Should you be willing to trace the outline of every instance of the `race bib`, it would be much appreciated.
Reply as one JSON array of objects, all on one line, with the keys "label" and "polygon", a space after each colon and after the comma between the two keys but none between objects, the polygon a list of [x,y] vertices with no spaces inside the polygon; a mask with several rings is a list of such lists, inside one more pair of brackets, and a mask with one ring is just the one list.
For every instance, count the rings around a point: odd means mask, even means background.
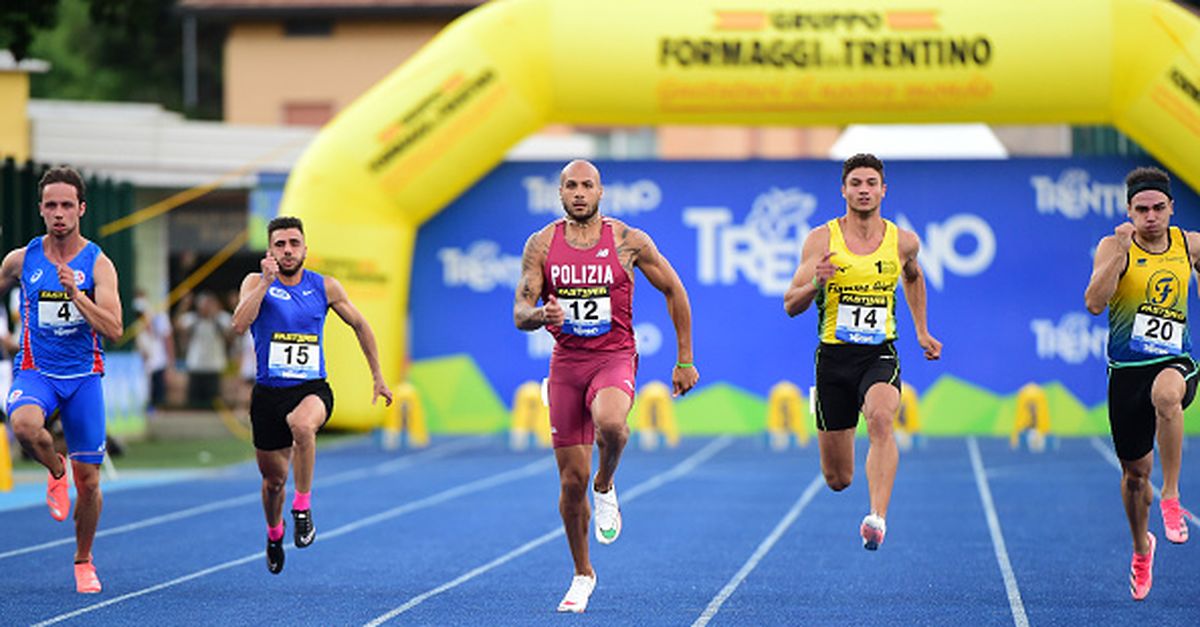
[{"label": "race bib", "polygon": [[312,334],[275,332],[272,336],[269,346],[268,363],[268,373],[271,378],[316,379],[320,377],[321,350],[318,335]]},{"label": "race bib", "polygon": [[886,297],[844,293],[840,295],[837,312],[835,337],[844,342],[856,344],[880,344],[885,341],[889,310]]},{"label": "race bib", "polygon": [[564,311],[565,317],[562,327],[564,333],[585,337],[594,337],[608,333],[611,327],[611,302],[608,286],[594,286],[590,287],[559,287],[556,291],[558,302]]},{"label": "race bib", "polygon": [[84,324],[85,320],[74,303],[65,291],[55,291],[41,290],[38,296],[38,319],[39,327],[50,329],[60,329],[66,327],[72,327]]},{"label": "race bib", "polygon": [[1186,318],[1183,312],[1143,303],[1135,316],[1130,341],[1130,346],[1132,350],[1152,355],[1174,355],[1183,353],[1183,340],[1186,327]]}]

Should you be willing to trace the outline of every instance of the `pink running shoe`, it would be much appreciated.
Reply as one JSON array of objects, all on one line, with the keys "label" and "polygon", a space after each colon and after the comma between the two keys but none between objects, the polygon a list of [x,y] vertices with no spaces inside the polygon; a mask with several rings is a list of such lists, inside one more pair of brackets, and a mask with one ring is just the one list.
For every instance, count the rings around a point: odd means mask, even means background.
[{"label": "pink running shoe", "polygon": [[886,524],[884,519],[876,514],[872,513],[864,517],[860,528],[860,532],[863,539],[863,545],[866,550],[874,551],[877,550],[884,540],[886,529]]},{"label": "pink running shoe", "polygon": [[50,473],[48,479],[46,501],[53,519],[60,522],[66,519],[70,510],[70,501],[69,486],[67,476],[67,461],[62,455],[58,455],[64,469],[63,475],[56,479]]},{"label": "pink running shoe", "polygon": [[74,564],[74,571],[77,593],[92,594],[101,592],[102,588],[101,584],[96,573],[95,566],[90,558],[87,562]]},{"label": "pink running shoe", "polygon": [[1142,601],[1148,594],[1152,585],[1152,570],[1154,555],[1156,547],[1156,539],[1154,534],[1147,532],[1150,545],[1150,552],[1144,555],[1134,552],[1132,559],[1130,575],[1130,589],[1133,600]]},{"label": "pink running shoe", "polygon": [[1173,543],[1180,544],[1187,542],[1189,530],[1184,510],[1177,497],[1169,499],[1162,499],[1160,504],[1166,538]]}]

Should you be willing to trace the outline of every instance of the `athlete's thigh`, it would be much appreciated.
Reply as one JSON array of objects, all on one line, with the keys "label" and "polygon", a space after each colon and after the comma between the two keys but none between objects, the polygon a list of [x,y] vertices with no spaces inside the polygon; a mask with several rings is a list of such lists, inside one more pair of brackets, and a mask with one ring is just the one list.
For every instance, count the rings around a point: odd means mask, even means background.
[{"label": "athlete's thigh", "polygon": [[17,373],[7,398],[5,412],[15,424],[26,421],[34,423],[34,426],[44,426],[45,419],[59,408],[59,395],[51,380],[39,372],[31,370],[24,370]]},{"label": "athlete's thigh", "polygon": [[60,413],[64,435],[71,458],[82,463],[93,464],[101,464],[105,453],[106,435],[106,422],[103,389],[100,376],[93,375],[64,382],[75,389],[63,402]]},{"label": "athlete's thigh", "polygon": [[256,384],[251,393],[250,413],[253,443],[258,451],[273,451],[290,448],[294,439],[287,423],[287,415],[295,406],[288,389]]},{"label": "athlete's thigh", "polygon": [[1156,414],[1149,395],[1156,372],[1145,367],[1127,367],[1123,368],[1110,368],[1108,387],[1108,414],[1113,444],[1119,459],[1125,461],[1138,460],[1152,450],[1156,428]]},{"label": "athlete's thigh", "polygon": [[586,402],[594,421],[601,422],[624,422],[632,405],[635,394],[636,380],[637,355],[627,355],[608,356],[597,369],[588,385]]},{"label": "athlete's thigh", "polygon": [[261,475],[267,479],[274,479],[278,481],[286,481],[288,473],[291,454],[291,447],[272,450],[256,450],[256,459]]},{"label": "athlete's thigh", "polygon": [[858,379],[858,373],[854,363],[844,358],[845,352],[822,346],[818,350],[815,372],[815,381],[814,418],[819,432],[833,432],[856,427],[861,404],[859,400],[855,383]]},{"label": "athlete's thigh", "polygon": [[315,394],[307,394],[298,405],[287,414],[287,424],[293,429],[299,428],[316,433],[328,420],[325,402]]},{"label": "athlete's thigh", "polygon": [[594,430],[590,411],[586,404],[587,384],[590,378],[590,372],[586,363],[572,360],[552,359],[550,373],[547,383],[547,397],[551,424],[552,444],[556,448],[579,445],[591,445],[594,441]]},{"label": "athlete's thigh", "polygon": [[845,472],[853,469],[854,461],[854,441],[856,430],[851,428],[837,430],[821,431],[817,433],[818,444],[821,457],[822,469],[826,471],[833,470]]}]

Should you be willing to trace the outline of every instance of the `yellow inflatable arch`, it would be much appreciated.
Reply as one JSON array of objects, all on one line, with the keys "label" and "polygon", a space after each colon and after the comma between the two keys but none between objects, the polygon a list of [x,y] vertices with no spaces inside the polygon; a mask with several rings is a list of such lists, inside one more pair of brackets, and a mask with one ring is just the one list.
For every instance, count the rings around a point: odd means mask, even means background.
[{"label": "yellow inflatable arch", "polygon": [[[398,379],[407,353],[408,286],[416,228],[497,164],[510,146],[549,123],[640,125],[663,123],[785,125],[950,122],[1115,124],[1196,189],[1200,181],[1200,20],[1174,4],[1159,0],[1021,0],[998,2],[951,0],[755,1],[699,0],[495,0],[463,16],[326,126],[291,172],[280,212],[304,218],[310,234],[310,267],[337,276],[372,323],[382,347],[385,374]],[[354,427],[378,425],[385,410],[369,405],[369,376],[352,333],[344,325],[332,324],[327,341],[330,380],[339,392],[337,424]]]}]

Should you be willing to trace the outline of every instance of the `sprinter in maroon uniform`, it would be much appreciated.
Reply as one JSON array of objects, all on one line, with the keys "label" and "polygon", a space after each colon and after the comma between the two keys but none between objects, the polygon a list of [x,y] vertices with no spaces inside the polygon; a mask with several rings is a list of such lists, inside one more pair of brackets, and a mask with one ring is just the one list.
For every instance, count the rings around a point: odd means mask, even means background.
[{"label": "sprinter in maroon uniform", "polygon": [[599,466],[591,484],[596,512],[595,534],[601,544],[611,544],[621,533],[621,519],[613,478],[629,434],[626,418],[634,400],[637,355],[632,324],[633,269],[638,267],[649,282],[665,295],[677,338],[677,360],[671,376],[676,397],[692,389],[700,377],[693,362],[690,303],[679,277],[646,233],[600,214],[599,205],[603,191],[597,167],[587,161],[574,160],[561,172],[559,193],[566,215],[533,234],[527,241],[522,259],[522,277],[516,292],[514,318],[517,328],[529,331],[545,326],[556,339],[548,382],[551,429],[561,486],[559,506],[576,571],[570,588],[558,606],[560,612],[584,612],[597,580],[589,558],[587,534],[590,514],[586,488],[590,476],[593,441],[599,447]]}]

